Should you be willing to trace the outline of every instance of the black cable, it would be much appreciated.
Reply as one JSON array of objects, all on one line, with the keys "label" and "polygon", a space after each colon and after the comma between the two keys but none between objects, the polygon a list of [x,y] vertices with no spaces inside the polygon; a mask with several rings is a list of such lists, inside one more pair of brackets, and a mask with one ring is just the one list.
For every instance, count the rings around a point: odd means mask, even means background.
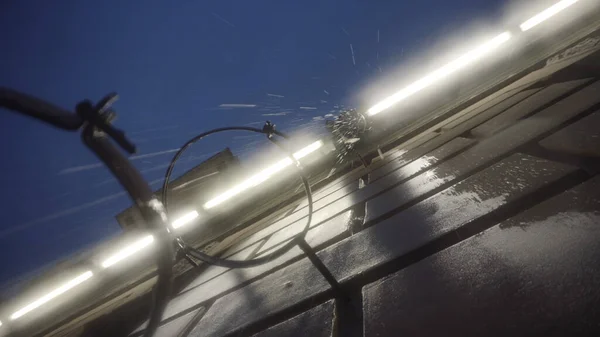
[{"label": "black cable", "polygon": [[168,191],[170,180],[175,164],[186,149],[191,145],[209,135],[226,131],[246,131],[265,134],[269,140],[281,148],[284,149],[296,164],[306,192],[308,204],[308,211],[307,222],[301,233],[299,233],[290,241],[274,251],[262,257],[249,260],[233,260],[215,257],[207,254],[186,244],[181,237],[177,237],[177,243],[187,257],[190,256],[210,264],[228,268],[248,268],[269,262],[281,256],[297,245],[297,240],[304,240],[312,222],[313,206],[312,194],[309,182],[297,160],[277,141],[273,138],[273,134],[279,136],[287,140],[290,139],[286,135],[274,129],[274,125],[269,122],[267,122],[262,130],[257,128],[249,127],[227,127],[214,129],[200,134],[194,137],[184,144],[174,156],[166,172],[161,195],[163,204],[167,210],[168,200]]},{"label": "black cable", "polygon": [[[184,151],[195,142],[211,134],[226,131],[247,131],[265,134],[270,141],[285,150],[272,136],[276,135],[288,139],[283,133],[276,131],[273,124],[267,122],[262,130],[249,127],[228,127],[216,129],[203,133],[191,139],[178,151],[172,160],[166,173],[162,192],[163,210],[158,203],[154,205],[150,197],[137,198],[141,190],[149,187],[127,160],[113,160],[121,155],[110,142],[97,140],[92,131],[97,129],[102,131],[125,150],[131,153],[135,152],[135,148],[125,137],[123,133],[109,124],[115,113],[109,110],[111,104],[116,98],[115,94],[108,95],[93,108],[89,100],[79,104],[77,115],[61,109],[39,99],[7,89],[0,88],[0,105],[38,119],[63,129],[76,131],[83,126],[86,130],[81,134],[84,141],[105,163],[128,191],[134,200],[148,202],[144,207],[153,208],[146,220],[166,221],[166,212],[169,180],[176,162]],[[310,185],[299,163],[289,152],[288,154],[296,164],[306,192],[308,203],[307,223],[303,230],[287,243],[275,251],[260,258],[244,261],[215,258],[185,244],[182,238],[176,238],[176,242],[190,263],[197,267],[192,257],[211,264],[232,268],[240,268],[256,266],[273,260],[303,242],[312,222],[313,203]],[[157,258],[158,270],[158,279],[153,292],[152,306],[149,316],[149,322],[144,336],[152,336],[157,330],[167,303],[172,283],[172,272],[173,256],[171,239],[163,238],[161,253]],[[166,223],[165,232],[168,236],[171,227]],[[156,228],[159,224],[152,221],[150,226]],[[151,189],[145,195],[151,196]],[[133,179],[129,185],[129,178]],[[135,179],[131,178],[132,172]]]},{"label": "black cable", "polygon": [[158,240],[161,247],[157,259],[158,278],[154,287],[150,314],[145,336],[152,336],[160,324],[164,310],[168,303],[172,282],[173,248],[169,233],[169,227],[162,206],[153,196],[151,188],[131,163],[112,142],[117,143],[121,148],[131,153],[135,152],[135,146],[127,140],[123,132],[112,126],[111,122],[115,115],[110,106],[116,100],[117,95],[113,93],[106,96],[95,105],[86,100],[79,103],[76,108],[76,113],[65,110],[43,100],[10,89],[0,88],[0,106],[40,120],[59,128],[71,131],[81,131],[81,137],[85,145],[106,165],[128,193],[134,202],[139,208],[145,221],[150,229],[164,231]]},{"label": "black cable", "polygon": [[70,111],[61,108],[35,97],[8,88],[0,87],[0,106],[40,120],[59,128],[71,131],[77,131],[82,127],[84,120]]},{"label": "black cable", "polygon": [[369,173],[369,165],[365,159],[363,157],[356,149],[352,148],[349,150],[354,153],[359,159],[364,168],[367,169],[367,173]]}]

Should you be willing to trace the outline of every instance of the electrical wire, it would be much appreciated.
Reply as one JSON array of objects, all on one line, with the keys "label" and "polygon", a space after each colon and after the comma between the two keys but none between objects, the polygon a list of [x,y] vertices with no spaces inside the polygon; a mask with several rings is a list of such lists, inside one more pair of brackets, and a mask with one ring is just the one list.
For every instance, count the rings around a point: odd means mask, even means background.
[{"label": "electrical wire", "polygon": [[168,209],[168,194],[170,181],[175,165],[183,153],[193,144],[209,135],[227,131],[245,131],[265,134],[270,141],[285,151],[292,159],[296,164],[297,169],[305,189],[308,205],[308,213],[306,225],[301,232],[296,235],[293,239],[274,251],[262,257],[249,260],[234,260],[216,257],[207,254],[189,245],[180,237],[176,238],[176,243],[187,259],[195,258],[209,264],[229,268],[248,268],[269,262],[283,255],[297,245],[298,240],[304,240],[312,222],[313,212],[313,200],[310,185],[299,162],[293,156],[280,142],[274,139],[274,135],[278,136],[284,139],[289,140],[288,136],[274,129],[274,125],[268,121],[262,129],[240,126],[227,127],[214,129],[200,134],[194,137],[184,144],[174,156],[165,174],[165,178],[163,183],[161,196],[165,209]]}]

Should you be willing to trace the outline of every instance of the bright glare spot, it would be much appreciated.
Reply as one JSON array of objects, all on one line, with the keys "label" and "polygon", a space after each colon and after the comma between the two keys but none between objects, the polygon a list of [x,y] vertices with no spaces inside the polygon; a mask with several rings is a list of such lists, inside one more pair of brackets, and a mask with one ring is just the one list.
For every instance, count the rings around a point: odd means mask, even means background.
[{"label": "bright glare spot", "polygon": [[392,95],[372,107],[368,110],[368,114],[372,116],[377,114],[383,111],[438,81],[442,80],[449,75],[464,68],[468,65],[476,61],[482,57],[488,54],[507,41],[511,38],[510,32],[504,32],[475,49],[470,51],[459,58],[449,63]]},{"label": "bright glare spot", "polygon": [[320,141],[315,142],[300,150],[293,154],[294,158],[298,160],[305,157],[306,156],[322,147],[323,143],[319,140]]},{"label": "bright glare spot", "polygon": [[182,216],[174,221],[172,223],[173,228],[176,229],[188,224],[199,216],[199,213],[196,211],[191,211]]},{"label": "bright glare spot", "polygon": [[86,271],[86,272],[57,288],[33,302],[12,314],[10,317],[11,320],[15,320],[32,311],[53,299],[82,283],[93,276],[93,273],[90,271]]},{"label": "bright glare spot", "polygon": [[[256,186],[265,181],[275,174],[281,171],[294,163],[291,158],[287,157],[245,180],[239,184],[233,187],[221,194],[205,203],[203,208],[209,209],[214,207],[251,188]],[[313,143],[293,154],[293,157],[298,160],[306,156],[322,147],[323,144],[320,140]]]},{"label": "bright glare spot", "polygon": [[274,174],[280,171],[293,164],[293,162],[290,158],[286,158],[281,160],[273,165],[243,181],[243,182],[231,188],[225,192],[214,198],[205,203],[204,208],[209,209],[222,203],[227,200],[228,200],[246,190],[256,186],[270,178]]},{"label": "bright glare spot", "polygon": [[124,248],[101,263],[103,268],[107,268],[134,254],[152,243],[154,239],[152,235],[148,235],[143,238]]},{"label": "bright glare spot", "polygon": [[577,0],[562,0],[531,18],[520,25],[521,31],[526,31],[534,27],[552,17],[560,12],[565,9],[579,1]]}]

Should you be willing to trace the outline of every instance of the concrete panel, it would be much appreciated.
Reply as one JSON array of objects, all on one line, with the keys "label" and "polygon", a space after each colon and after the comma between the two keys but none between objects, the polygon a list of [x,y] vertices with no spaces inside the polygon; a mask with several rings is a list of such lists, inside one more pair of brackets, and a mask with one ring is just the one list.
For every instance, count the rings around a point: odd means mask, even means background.
[{"label": "concrete panel", "polygon": [[[434,170],[424,172],[403,184],[399,185],[367,202],[366,222],[371,221],[403,205],[405,203],[388,201],[400,196],[408,201],[433,190],[459,176],[464,175],[483,166],[488,164],[496,158],[502,156],[548,132],[587,109],[600,102],[600,82],[596,82],[533,116],[522,121],[483,141],[440,165]],[[510,109],[520,109],[522,105],[518,104]]]},{"label": "concrete panel", "polygon": [[[303,254],[297,247],[293,247],[289,252],[278,258],[266,264],[250,268],[230,270],[213,278],[209,279],[200,275],[201,281],[193,282],[183,290],[181,294],[173,298],[167,307],[164,317],[169,318],[198,305],[207,300],[211,299],[262,276],[267,273],[271,272],[278,267],[292,259],[300,258]],[[350,212],[346,212],[322,224],[323,228],[342,228],[346,227]],[[325,235],[313,235],[309,232],[307,236],[307,241],[312,245],[321,240],[325,239]]]},{"label": "concrete panel", "polygon": [[584,79],[582,80],[576,80],[552,85],[542,91],[527,98],[520,103],[519,109],[509,109],[477,127],[472,130],[473,135],[481,138],[488,137],[511,125],[532,111],[549,102],[572,91],[590,81],[590,79]]},{"label": "concrete panel", "polygon": [[[180,336],[193,321],[197,322],[202,314],[204,314],[205,310],[204,308],[200,308],[182,316],[175,319],[159,327],[154,335],[156,337],[175,337]],[[139,337],[143,336],[144,331],[147,326],[147,322],[145,322],[133,332],[128,337]]]},{"label": "concrete panel", "polygon": [[[331,221],[326,224],[315,225],[306,235],[306,241],[313,247],[317,247],[336,238],[348,231],[349,223],[351,219],[351,211],[347,211],[344,215],[342,221]],[[281,229],[281,230],[272,234],[264,245],[260,249],[257,255],[260,256],[271,251],[292,239],[303,230],[306,225],[304,221],[300,221]]]},{"label": "concrete panel", "polygon": [[280,337],[284,336],[289,337],[332,337],[334,332],[335,319],[335,305],[333,299],[327,302],[305,312],[282,323],[276,325],[266,330],[254,335],[254,337]]},{"label": "concrete panel", "polygon": [[600,157],[600,113],[596,112],[542,140],[539,144],[546,149],[575,155],[586,156],[593,156]]},{"label": "concrete panel", "polygon": [[[339,280],[346,280],[368,271],[375,267],[400,256],[465,223],[490,212],[551,182],[571,172],[573,168],[539,159],[534,159],[528,156],[516,155],[431,198],[409,210],[405,218],[391,219],[361,232],[339,243],[320,252],[319,256]],[[323,277],[304,259],[254,282],[245,287],[218,299],[199,323],[198,333],[193,336],[218,336],[242,330],[246,327],[325,291],[329,288]]]},{"label": "concrete panel", "polygon": [[189,336],[193,337],[208,336],[222,336],[236,332],[240,335],[244,335],[241,331],[253,323],[271,316],[309,296],[322,293],[328,289],[328,285],[325,280],[311,264],[303,260],[283,269],[270,274],[264,278],[217,300]]},{"label": "concrete panel", "polygon": [[600,275],[598,260],[600,253],[600,177],[590,181],[538,205],[523,213],[457,245],[451,247],[418,263],[364,288],[364,329],[366,337],[387,336],[593,336],[600,335],[600,312],[597,308],[600,298],[597,288]]},{"label": "concrete panel", "polygon": [[[371,183],[392,172],[398,169],[412,161],[418,158],[413,153],[415,152],[410,152],[403,156],[402,156],[377,169],[372,171],[369,175],[369,182]],[[453,139],[446,144],[436,150],[430,156],[444,158],[450,156],[455,153],[460,151],[473,143],[475,140],[458,137]]]}]

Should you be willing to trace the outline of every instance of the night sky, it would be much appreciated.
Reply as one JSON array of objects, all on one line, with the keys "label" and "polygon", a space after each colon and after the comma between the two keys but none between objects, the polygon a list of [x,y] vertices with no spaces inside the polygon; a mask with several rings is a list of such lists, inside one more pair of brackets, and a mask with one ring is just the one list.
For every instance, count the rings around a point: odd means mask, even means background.
[{"label": "night sky", "polygon": [[[0,5],[0,84],[44,98],[66,108],[72,108],[81,99],[97,100],[108,92],[117,91],[122,98],[114,105],[119,117],[116,123],[138,146],[139,155],[133,162],[158,189],[166,165],[178,147],[190,137],[209,128],[231,125],[250,125],[258,127],[267,119],[274,121],[282,131],[304,130],[318,133],[324,116],[333,113],[342,106],[364,108],[374,100],[360,93],[362,88],[391,74],[400,74],[397,68],[414,61],[417,55],[432,48],[452,32],[463,31],[476,20],[483,22],[498,20],[503,14],[504,1],[459,0],[381,1],[278,0],[262,1],[3,1]],[[0,225],[0,284],[31,272],[119,233],[120,228],[113,216],[131,203],[119,186],[80,141],[77,134],[60,131],[2,109],[0,177],[3,218]],[[228,146],[246,156],[263,140],[236,134],[234,138],[211,138],[185,159],[178,172],[190,168],[215,151]],[[222,104],[246,104],[254,107],[229,107]]]}]

